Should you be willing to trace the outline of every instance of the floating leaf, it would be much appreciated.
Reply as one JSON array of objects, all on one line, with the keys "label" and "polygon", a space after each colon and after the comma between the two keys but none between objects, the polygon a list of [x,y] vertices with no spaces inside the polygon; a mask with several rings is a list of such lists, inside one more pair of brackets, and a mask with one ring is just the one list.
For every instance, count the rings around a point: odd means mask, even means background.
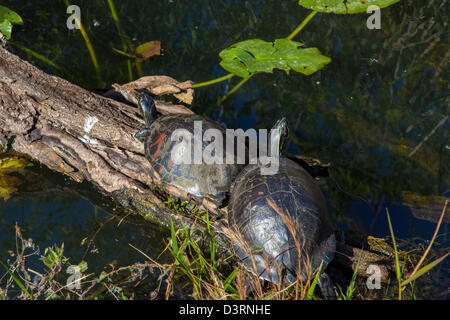
[{"label": "floating leaf", "polygon": [[27,158],[14,156],[9,156],[11,157],[0,158],[0,170],[3,169],[19,169],[24,168],[29,166],[33,166],[33,165]]},{"label": "floating leaf", "polygon": [[299,5],[303,6],[303,7],[317,11],[326,13],[347,14],[351,14],[362,13],[367,12],[367,8],[373,5],[383,8],[399,2],[401,0],[300,0]]},{"label": "floating leaf", "polygon": [[18,189],[17,187],[21,185],[23,181],[19,178],[14,176],[10,176],[6,174],[2,173],[2,171],[0,171],[0,198],[4,198],[2,199],[7,200],[11,197],[11,195],[19,190]]},{"label": "floating leaf", "polygon": [[145,60],[154,55],[160,55],[161,45],[160,41],[149,41],[151,42],[147,42],[140,45],[136,48],[136,52],[138,56],[135,60],[141,61]]},{"label": "floating leaf", "polygon": [[309,75],[321,69],[332,60],[328,57],[321,55],[320,51],[316,48],[298,48],[304,44],[295,41],[284,39],[278,39],[273,42],[268,42],[258,39],[253,39],[237,43],[228,48],[221,51],[219,55],[222,59],[220,65],[226,70],[238,76],[245,78],[253,73],[260,72],[272,73],[274,68],[280,69],[286,71],[287,73],[291,70]]},{"label": "floating leaf", "polygon": [[12,194],[18,191],[18,187],[22,184],[22,179],[15,175],[11,175],[11,173],[17,172],[28,166],[34,165],[27,159],[23,157],[9,156],[4,158],[0,158],[0,198],[7,200],[11,197]]},{"label": "floating leaf", "polygon": [[113,47],[112,49],[118,53],[133,59],[137,57],[136,56],[135,54],[131,54],[121,50],[117,49]]},{"label": "floating leaf", "polygon": [[115,48],[111,48],[118,53],[133,59],[135,59],[140,62],[147,59],[152,56],[155,55],[160,55],[161,45],[160,41],[152,41],[141,44],[137,47],[134,53],[129,53]]},{"label": "floating leaf", "polygon": [[22,24],[23,22],[22,18],[15,12],[5,7],[0,5],[0,31],[4,36],[5,34],[6,39],[10,39],[12,28],[12,24]]},{"label": "floating leaf", "polygon": [[7,20],[11,22],[12,23],[18,24],[22,24],[23,22],[22,18],[15,12],[5,7],[0,5],[0,20]]},{"label": "floating leaf", "polygon": [[7,20],[0,20],[0,34],[1,32],[4,36],[5,34],[6,39],[10,39],[10,37],[12,29],[12,24]]}]

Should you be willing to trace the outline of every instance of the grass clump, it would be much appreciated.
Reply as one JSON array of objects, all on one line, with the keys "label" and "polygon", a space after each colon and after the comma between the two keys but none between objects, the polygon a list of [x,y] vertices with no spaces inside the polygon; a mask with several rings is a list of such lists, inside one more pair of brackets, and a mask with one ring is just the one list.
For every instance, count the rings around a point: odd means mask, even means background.
[{"label": "grass clump", "polygon": [[412,288],[414,288],[414,281],[420,277],[427,273],[446,258],[450,253],[450,252],[445,253],[444,255],[428,264],[420,268],[427,256],[435,240],[447,208],[448,200],[446,201],[439,220],[438,221],[435,231],[430,241],[428,246],[419,261],[416,265],[411,273],[405,275],[405,264],[400,265],[399,255],[397,246],[391,222],[389,212],[386,208],[386,213],[388,221],[389,228],[393,242],[395,258],[395,266],[398,290],[398,300],[403,300],[403,292],[407,284],[411,284]]},{"label": "grass clump", "polygon": [[[39,249],[31,239],[25,240],[20,229],[16,224],[16,252],[10,254],[14,259],[0,261],[0,281],[0,300],[15,299],[114,299],[118,300],[139,299],[185,299],[208,300],[312,300],[324,298],[317,289],[323,269],[321,264],[316,273],[312,271],[307,257],[301,257],[305,262],[298,265],[296,281],[286,284],[272,283],[262,279],[239,263],[233,251],[218,245],[218,235],[212,227],[209,214],[206,210],[203,217],[194,219],[193,223],[187,225],[174,214],[170,219],[170,235],[166,240],[166,247],[157,258],[153,259],[137,248],[129,244],[144,255],[148,261],[118,268],[112,266],[110,271],[103,271],[99,274],[89,273],[87,263],[83,261],[75,265],[64,254],[64,245],[48,247],[41,256]],[[410,250],[399,258],[398,242],[394,235],[388,211],[387,216],[393,244],[395,272],[395,279],[382,285],[381,295],[374,296],[375,292],[367,289],[365,278],[360,276],[358,260],[349,281],[340,284],[336,283],[336,295],[339,300],[366,299],[417,299],[416,291],[423,285],[418,279],[428,273],[447,257],[450,253],[438,254],[431,249],[437,237],[438,231],[447,207],[447,201],[433,236],[427,247],[417,249],[421,254],[412,255]],[[38,272],[28,267],[27,260],[33,256],[38,256],[44,267],[44,272]],[[244,242],[243,246],[255,267],[254,255],[262,253],[259,249],[251,250]],[[243,242],[239,234],[232,230],[226,230],[228,237],[236,242]],[[171,262],[163,264],[158,262],[163,254],[169,254]],[[297,243],[297,252],[303,252],[301,243]],[[295,233],[296,228],[288,223],[288,229]],[[174,219],[178,219],[177,225],[182,227],[176,228]],[[286,218],[283,212],[279,212]]]}]

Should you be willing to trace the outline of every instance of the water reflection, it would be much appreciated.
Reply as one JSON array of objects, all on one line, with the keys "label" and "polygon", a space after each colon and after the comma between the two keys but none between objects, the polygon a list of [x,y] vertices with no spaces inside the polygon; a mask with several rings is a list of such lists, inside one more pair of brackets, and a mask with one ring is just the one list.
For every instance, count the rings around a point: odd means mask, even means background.
[{"label": "water reflection", "polygon": [[[444,1],[404,1],[382,11],[381,31],[366,29],[367,14],[349,16],[318,14],[295,39],[311,47],[318,47],[323,54],[332,58],[332,62],[321,71],[308,77],[293,73],[288,75],[281,71],[256,76],[221,105],[216,102],[240,80],[234,79],[214,86],[197,89],[193,110],[223,121],[231,128],[271,128],[274,119],[287,114],[291,126],[290,153],[307,155],[331,163],[331,178],[321,181],[331,210],[341,229],[383,237],[389,234],[384,207],[389,207],[397,237],[407,239],[430,239],[435,226],[433,217],[442,209],[443,198],[450,196],[448,129],[448,34],[444,25],[447,16],[443,7]],[[151,40],[160,40],[163,48],[162,55],[153,57],[142,64],[143,75],[162,74],[171,76],[181,81],[189,79],[199,82],[222,76],[227,73],[218,66],[220,50],[235,42],[253,38],[260,38],[267,41],[287,36],[309,12],[294,1],[230,1],[204,0],[200,1],[147,1],[117,2],[117,10],[125,32],[135,46]],[[20,13],[26,24],[14,28],[13,37],[15,41],[40,53],[70,71],[65,74],[16,48],[19,54],[48,72],[57,74],[88,89],[108,88],[114,82],[123,83],[130,81],[126,58],[113,52],[112,48],[121,48],[121,41],[106,2],[73,1],[82,8],[82,18],[101,63],[102,83],[96,81],[84,42],[79,33],[64,28],[67,16],[62,2],[46,1],[3,1],[4,5]],[[31,209],[40,205],[50,212],[59,211],[68,217],[75,215],[72,229],[80,233],[92,215],[92,207],[84,201],[72,200],[73,205],[60,203],[55,205],[40,199],[19,205],[15,202],[7,202],[9,210],[32,216],[34,226],[56,218],[34,214]],[[441,228],[440,248],[448,248],[448,222]],[[38,238],[48,242],[52,228],[49,226],[34,234]],[[448,261],[438,268],[448,275]],[[9,216],[3,227],[14,220]],[[71,231],[66,229],[64,236],[69,238]]]}]

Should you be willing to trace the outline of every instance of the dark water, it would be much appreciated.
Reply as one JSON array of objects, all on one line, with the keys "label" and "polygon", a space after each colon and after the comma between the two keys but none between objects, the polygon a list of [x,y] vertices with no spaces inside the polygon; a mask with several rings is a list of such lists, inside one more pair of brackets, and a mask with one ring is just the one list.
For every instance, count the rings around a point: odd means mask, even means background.
[{"label": "dark water", "polygon": [[[389,209],[396,236],[408,243],[422,243],[431,237],[443,205],[443,197],[450,197],[448,117],[449,108],[448,61],[449,53],[447,7],[446,1],[404,1],[381,11],[381,30],[369,30],[366,26],[367,13],[349,16],[318,14],[294,40],[302,42],[309,47],[316,47],[333,61],[322,70],[308,77],[292,72],[289,76],[281,71],[255,76],[222,104],[218,100],[240,80],[234,78],[216,85],[197,89],[192,109],[196,112],[223,121],[231,128],[269,128],[282,115],[288,116],[291,132],[288,148],[291,153],[318,158],[324,163],[330,163],[330,178],[320,181],[339,230],[361,237],[367,236],[386,237],[389,233],[385,211]],[[143,75],[168,75],[180,81],[189,80],[200,82],[223,76],[227,73],[220,67],[218,53],[229,45],[246,39],[259,38],[268,41],[287,36],[310,13],[293,1],[161,1],[116,1],[116,8],[124,30],[135,46],[151,40],[160,40],[163,53],[142,63]],[[111,49],[123,49],[120,37],[106,1],[71,1],[81,7],[83,22],[95,49],[100,65],[101,79],[97,79],[88,51],[80,33],[66,29],[66,8],[63,1],[14,1],[1,1],[22,16],[25,25],[13,27],[13,41],[41,54],[66,70],[62,71],[13,46],[19,55],[48,72],[63,77],[88,89],[108,89],[112,83],[124,83],[130,81],[125,58]],[[85,248],[79,246],[80,241],[108,219],[108,215],[77,196],[51,196],[28,199],[20,193],[1,205],[0,217],[1,221],[0,252],[14,248],[14,221],[26,228],[27,234],[43,247],[64,242],[67,255],[75,260],[83,258]],[[94,268],[113,260],[126,264],[143,258],[127,246],[132,239],[153,256],[163,248],[162,236],[155,231],[153,237],[131,225],[123,224],[118,227],[115,219],[97,235],[100,254],[91,260]],[[448,259],[427,276],[423,297],[448,298],[449,280],[449,264]],[[447,215],[441,228],[436,251],[447,252],[449,248]],[[419,199],[422,210],[417,210],[410,199]],[[422,142],[414,155],[409,153]],[[139,77],[133,68],[133,79]]]}]

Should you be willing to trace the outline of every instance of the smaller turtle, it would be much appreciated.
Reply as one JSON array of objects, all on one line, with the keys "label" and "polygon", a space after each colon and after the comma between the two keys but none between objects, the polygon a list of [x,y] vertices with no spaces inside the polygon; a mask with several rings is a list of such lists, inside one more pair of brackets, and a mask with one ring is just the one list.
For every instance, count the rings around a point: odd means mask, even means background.
[{"label": "smaller turtle", "polygon": [[[229,190],[231,183],[244,165],[226,163],[226,152],[223,152],[223,159],[222,164],[213,163],[209,164],[203,162],[195,164],[194,153],[195,155],[194,144],[196,142],[202,147],[201,152],[210,144],[203,139],[206,129],[218,129],[222,137],[226,137],[226,130],[217,122],[195,114],[171,114],[158,117],[154,101],[146,92],[138,96],[138,104],[144,115],[146,127],[135,134],[136,138],[144,143],[144,147],[146,158],[150,163],[155,174],[161,178],[163,182],[173,185],[194,196],[205,197],[211,200],[219,207]],[[194,125],[201,125],[201,138],[195,136]],[[194,139],[201,139],[201,141],[193,141]]]},{"label": "smaller turtle", "polygon": [[[237,233],[237,238],[234,242],[235,251],[247,269],[264,279],[272,282],[289,284],[296,280],[298,275],[297,271],[301,270],[301,277],[305,278],[309,265],[316,272],[321,264],[323,271],[334,256],[335,248],[335,236],[333,232],[333,225],[328,213],[325,199],[315,180],[300,166],[295,162],[285,157],[279,157],[279,163],[278,172],[271,175],[263,175],[261,170],[264,166],[260,163],[247,165],[237,177],[231,188],[231,195],[229,205],[229,224]],[[324,272],[319,277],[319,285],[324,295],[329,298],[336,298],[330,280]],[[287,125],[284,118],[273,127],[280,130],[280,146],[283,146],[287,133]]]}]

